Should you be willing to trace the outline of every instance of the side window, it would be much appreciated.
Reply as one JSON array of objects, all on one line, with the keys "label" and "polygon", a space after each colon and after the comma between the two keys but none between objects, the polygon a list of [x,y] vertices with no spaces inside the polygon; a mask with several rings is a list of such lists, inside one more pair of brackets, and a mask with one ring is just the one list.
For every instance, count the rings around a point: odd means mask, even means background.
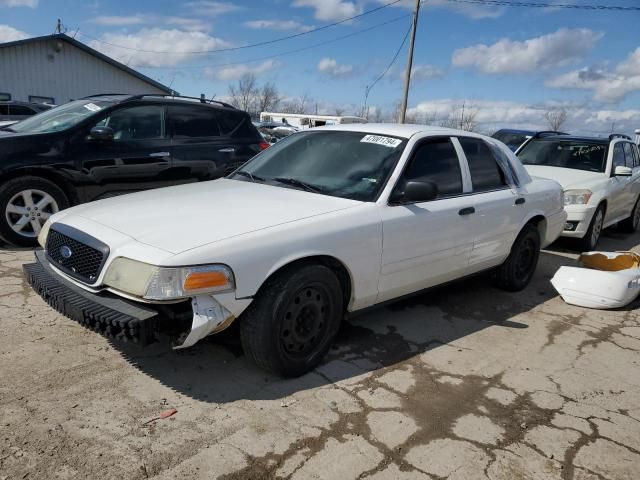
[{"label": "side window", "polygon": [[613,169],[619,166],[626,166],[625,157],[624,151],[622,143],[616,143],[614,147],[613,154]]},{"label": "side window", "polygon": [[634,166],[640,166],[640,155],[639,151],[637,147],[631,146],[631,149],[634,160]]},{"label": "side window", "polygon": [[229,136],[234,138],[253,137],[257,136],[247,114],[238,110],[224,110],[220,109],[216,112],[222,135]]},{"label": "side window", "polygon": [[504,173],[496,161],[486,143],[482,140],[468,137],[458,137],[468,162],[474,192],[480,192],[504,188],[508,183]]},{"label": "side window", "polygon": [[624,150],[626,162],[626,166],[630,168],[634,168],[635,166],[635,161],[633,152],[633,148],[631,144],[632,143],[624,143]]},{"label": "side window", "polygon": [[6,105],[0,105],[0,115],[8,115],[9,113],[8,114],[9,109],[8,105],[4,104]]},{"label": "side window", "polygon": [[403,174],[403,180],[414,180],[418,179],[435,183],[438,188],[438,198],[445,197],[462,193],[462,179],[459,161],[457,154],[453,145],[449,137],[440,139],[427,141],[419,145],[413,153],[408,166]]},{"label": "side window", "polygon": [[177,105],[169,107],[169,116],[172,126],[174,138],[191,138],[214,137],[220,136],[220,131],[214,109],[202,106]]},{"label": "side window", "polygon": [[10,105],[9,112],[10,110],[10,115],[16,115],[29,116],[34,114],[35,113],[31,108],[21,105]]},{"label": "side window", "polygon": [[7,93],[0,93],[0,101],[7,101],[11,100],[11,94]]},{"label": "side window", "polygon": [[119,109],[111,113],[112,114],[98,124],[110,127],[114,132],[114,140],[119,141],[123,141],[153,139],[164,137],[164,107],[155,105],[145,105]]}]

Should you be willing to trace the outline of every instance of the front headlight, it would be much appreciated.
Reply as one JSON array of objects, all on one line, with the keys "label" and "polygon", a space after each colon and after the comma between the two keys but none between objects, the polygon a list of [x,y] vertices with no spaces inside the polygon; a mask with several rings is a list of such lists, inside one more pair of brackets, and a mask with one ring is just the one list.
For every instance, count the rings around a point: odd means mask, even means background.
[{"label": "front headlight", "polygon": [[568,190],[564,192],[564,205],[587,205],[593,193],[589,190]]},{"label": "front headlight", "polygon": [[38,235],[37,240],[39,245],[43,248],[45,248],[46,242],[47,237],[50,229],[51,224],[50,220],[47,220],[44,225],[43,225],[39,234]]},{"label": "front headlight", "polygon": [[118,257],[111,264],[105,275],[104,283],[113,288],[140,297],[150,300],[173,300],[187,297],[203,293],[223,293],[235,290],[235,282],[233,273],[229,267],[220,264],[186,267],[158,267],[122,257]]}]

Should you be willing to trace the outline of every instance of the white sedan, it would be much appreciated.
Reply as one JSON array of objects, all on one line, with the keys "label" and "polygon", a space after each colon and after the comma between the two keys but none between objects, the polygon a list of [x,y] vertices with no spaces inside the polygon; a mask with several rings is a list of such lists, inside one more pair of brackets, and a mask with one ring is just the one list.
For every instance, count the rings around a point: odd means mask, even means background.
[{"label": "white sedan", "polygon": [[561,236],[574,238],[580,251],[590,251],[595,249],[603,229],[617,223],[627,232],[635,232],[640,221],[640,157],[636,146],[627,135],[612,134],[609,138],[594,138],[563,135],[532,138],[517,151],[517,155],[531,175],[553,179],[559,182],[564,188],[564,203],[569,217]]},{"label": "white sedan", "polygon": [[99,332],[118,339],[146,343],[156,339],[158,331],[173,334],[175,348],[185,348],[238,320],[245,353],[262,367],[285,376],[297,376],[315,367],[326,353],[344,315],[482,271],[492,270],[496,286],[513,291],[523,289],[533,277],[541,247],[555,241],[566,221],[560,184],[550,180],[532,180],[514,154],[497,140],[467,132],[416,125],[357,124],[306,130],[281,140],[225,179],[149,191],[80,205],[53,215],[40,234],[42,250],[36,252],[37,262],[24,267],[28,281],[55,309]]}]

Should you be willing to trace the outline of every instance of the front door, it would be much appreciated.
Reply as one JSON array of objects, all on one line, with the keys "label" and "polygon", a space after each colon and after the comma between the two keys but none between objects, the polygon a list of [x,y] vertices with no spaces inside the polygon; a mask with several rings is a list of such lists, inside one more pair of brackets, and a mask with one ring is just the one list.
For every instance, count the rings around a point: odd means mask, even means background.
[{"label": "front door", "polygon": [[163,105],[146,105],[126,106],[112,111],[95,126],[106,126],[113,130],[114,137],[112,141],[99,141],[86,137],[76,140],[81,143],[74,154],[89,182],[79,187],[84,201],[88,201],[125,193],[170,185],[169,170],[171,165],[170,148],[170,141],[165,132],[165,109]]},{"label": "front door", "polygon": [[624,147],[622,142],[616,142],[613,148],[613,153],[610,184],[610,193],[605,224],[628,215],[628,211],[632,208],[627,206],[631,196],[630,191],[631,177],[625,176],[615,176],[615,170],[617,166],[626,166]]},{"label": "front door", "polygon": [[416,179],[431,181],[437,185],[439,193],[436,199],[426,202],[408,204],[384,205],[381,209],[383,228],[383,248],[378,303],[454,279],[462,275],[467,265],[469,253],[473,243],[472,216],[469,208],[473,200],[465,194],[460,160],[449,137],[423,140],[416,145],[404,171],[395,188],[402,189],[405,181]]}]

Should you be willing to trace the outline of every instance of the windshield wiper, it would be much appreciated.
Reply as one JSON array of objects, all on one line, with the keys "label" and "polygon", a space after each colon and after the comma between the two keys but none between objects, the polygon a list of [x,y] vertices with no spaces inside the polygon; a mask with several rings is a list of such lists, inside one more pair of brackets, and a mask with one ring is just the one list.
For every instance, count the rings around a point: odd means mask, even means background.
[{"label": "windshield wiper", "polygon": [[250,179],[253,182],[257,182],[255,181],[261,182],[265,182],[266,180],[260,176],[254,175],[249,172],[245,171],[238,171],[233,174],[243,176]]},{"label": "windshield wiper", "polygon": [[323,193],[323,190],[319,187],[297,179],[291,178],[279,177],[271,179],[281,183],[286,184],[302,188],[303,189],[315,193]]}]

